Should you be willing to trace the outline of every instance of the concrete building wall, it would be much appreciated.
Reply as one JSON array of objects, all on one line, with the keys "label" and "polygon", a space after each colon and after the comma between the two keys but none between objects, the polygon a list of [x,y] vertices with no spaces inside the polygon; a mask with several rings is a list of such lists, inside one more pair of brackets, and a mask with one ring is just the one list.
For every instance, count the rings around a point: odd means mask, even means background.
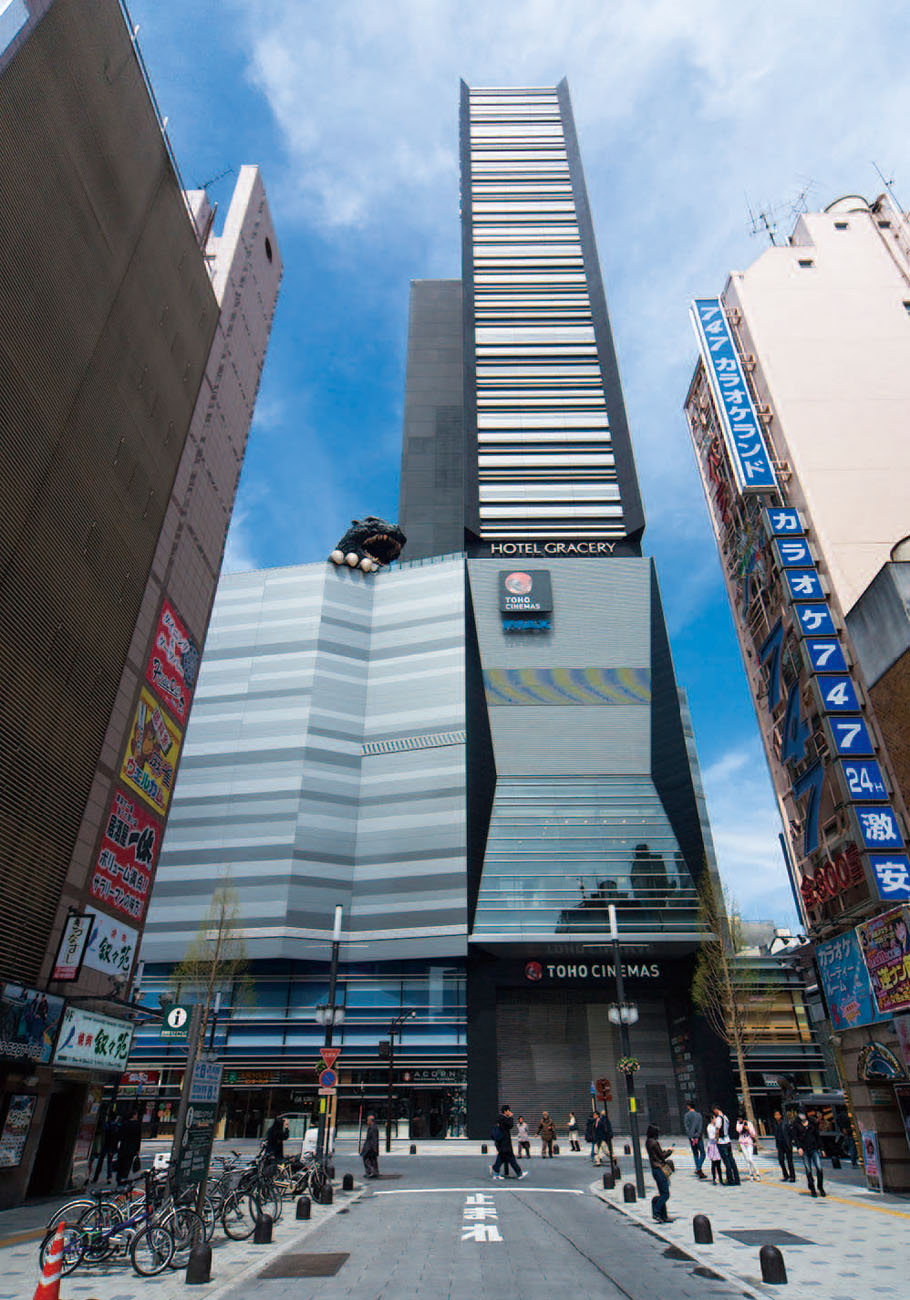
[{"label": "concrete building wall", "polygon": [[910,533],[910,500],[906,488],[910,473],[910,318],[910,235],[905,218],[886,202],[871,206],[859,198],[846,198],[822,212],[800,217],[789,245],[767,248],[748,270],[732,274],[724,296],[726,305],[743,313],[740,333],[745,350],[755,357],[755,388],[772,413],[769,428],[779,456],[793,472],[788,493],[808,514],[826,560],[836,600],[845,614],[890,556],[892,547]]}]

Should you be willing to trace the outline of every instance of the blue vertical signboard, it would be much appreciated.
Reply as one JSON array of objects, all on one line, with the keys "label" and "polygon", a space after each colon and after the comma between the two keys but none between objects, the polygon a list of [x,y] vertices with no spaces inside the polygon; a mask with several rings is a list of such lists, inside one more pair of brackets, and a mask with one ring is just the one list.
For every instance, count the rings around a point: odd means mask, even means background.
[{"label": "blue vertical signboard", "polygon": [[706,372],[714,396],[735,481],[740,494],[750,494],[777,490],[777,481],[760,422],[754,406],[739,356],[721,300],[717,298],[693,300],[690,312]]},{"label": "blue vertical signboard", "polygon": [[[824,582],[817,570],[799,510],[788,507],[766,509],[765,524],[785,592],[789,595],[795,628],[802,634],[805,658],[844,794],[850,805],[858,839],[866,851],[902,850],[905,842],[897,814],[888,802],[889,790],[875,755],[875,748],[863,715],[861,694],[851,674],[849,660],[828,607]],[[792,785],[796,800],[808,796],[804,826],[804,849],[806,856],[819,848],[818,810],[824,771],[818,762]],[[798,683],[794,681],[784,722],[781,755],[784,763],[803,756],[808,729],[800,711]],[[870,860],[881,898],[893,898],[910,883],[903,871],[906,855],[891,853]],[[774,670],[771,636],[759,657]],[[778,690],[777,684],[769,685],[769,702]],[[886,880],[891,890],[883,892]]]}]

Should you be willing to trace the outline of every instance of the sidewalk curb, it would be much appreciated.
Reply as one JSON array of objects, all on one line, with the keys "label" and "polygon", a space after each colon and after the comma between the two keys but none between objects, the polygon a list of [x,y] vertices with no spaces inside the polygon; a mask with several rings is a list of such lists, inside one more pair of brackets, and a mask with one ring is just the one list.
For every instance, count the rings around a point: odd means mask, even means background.
[{"label": "sidewalk curb", "polygon": [[219,1282],[214,1275],[210,1283],[191,1286],[186,1288],[187,1296],[197,1295],[208,1300],[215,1300],[228,1294],[234,1288],[242,1284],[257,1273],[269,1260],[290,1252],[342,1210],[345,1210],[362,1198],[364,1188],[355,1186],[354,1192],[344,1201],[334,1200],[331,1207],[325,1207],[328,1212],[316,1221],[310,1220],[305,1227],[282,1243],[271,1243],[279,1248],[273,1252],[269,1246],[260,1247],[261,1254],[229,1279]]},{"label": "sidewalk curb", "polygon": [[600,1183],[590,1184],[589,1190],[608,1207],[624,1216],[644,1231],[678,1249],[684,1249],[697,1265],[707,1268],[754,1300],[766,1300],[771,1293],[767,1288],[759,1291],[738,1275],[731,1273],[709,1256],[699,1252],[699,1248],[688,1243],[683,1247],[674,1239],[660,1230],[660,1225],[656,1223],[644,1223],[637,1215],[626,1209],[624,1203],[609,1199]]}]

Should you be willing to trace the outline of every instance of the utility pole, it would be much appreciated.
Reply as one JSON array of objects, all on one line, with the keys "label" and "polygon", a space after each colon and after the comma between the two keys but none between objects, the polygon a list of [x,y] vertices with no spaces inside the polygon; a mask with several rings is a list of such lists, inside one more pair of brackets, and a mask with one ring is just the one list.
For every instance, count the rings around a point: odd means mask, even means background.
[{"label": "utility pole", "polygon": [[[329,995],[325,1018],[325,1028],[324,1047],[333,1046],[333,1035],[336,1011],[336,990],[343,911],[342,904],[335,905],[331,958]],[[317,1161],[324,1163],[327,1143],[327,1120],[330,1108],[329,1103],[331,1098],[321,1096],[316,1155]]]},{"label": "utility pole", "polygon": [[[622,964],[622,956],[615,904],[609,904],[608,911],[616,981],[617,1011],[623,1057],[631,1056],[629,1025],[639,1018],[637,1009],[626,1004]],[[645,1198],[645,1185],[640,1143],[640,1136],[633,1073],[625,1073],[632,1148],[638,1197]]]}]

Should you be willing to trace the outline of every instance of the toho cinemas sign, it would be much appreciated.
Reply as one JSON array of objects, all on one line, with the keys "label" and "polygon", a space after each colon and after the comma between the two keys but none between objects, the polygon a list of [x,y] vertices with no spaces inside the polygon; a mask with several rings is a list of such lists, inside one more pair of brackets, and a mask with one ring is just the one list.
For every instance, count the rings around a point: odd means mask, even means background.
[{"label": "toho cinemas sign", "polygon": [[[544,962],[529,959],[524,965],[524,982],[528,984],[551,985],[565,983],[598,983],[602,981],[616,981],[615,964],[605,961],[583,962],[574,961]],[[655,962],[630,962],[621,964],[623,979],[658,980],[661,975],[660,964]]]}]

